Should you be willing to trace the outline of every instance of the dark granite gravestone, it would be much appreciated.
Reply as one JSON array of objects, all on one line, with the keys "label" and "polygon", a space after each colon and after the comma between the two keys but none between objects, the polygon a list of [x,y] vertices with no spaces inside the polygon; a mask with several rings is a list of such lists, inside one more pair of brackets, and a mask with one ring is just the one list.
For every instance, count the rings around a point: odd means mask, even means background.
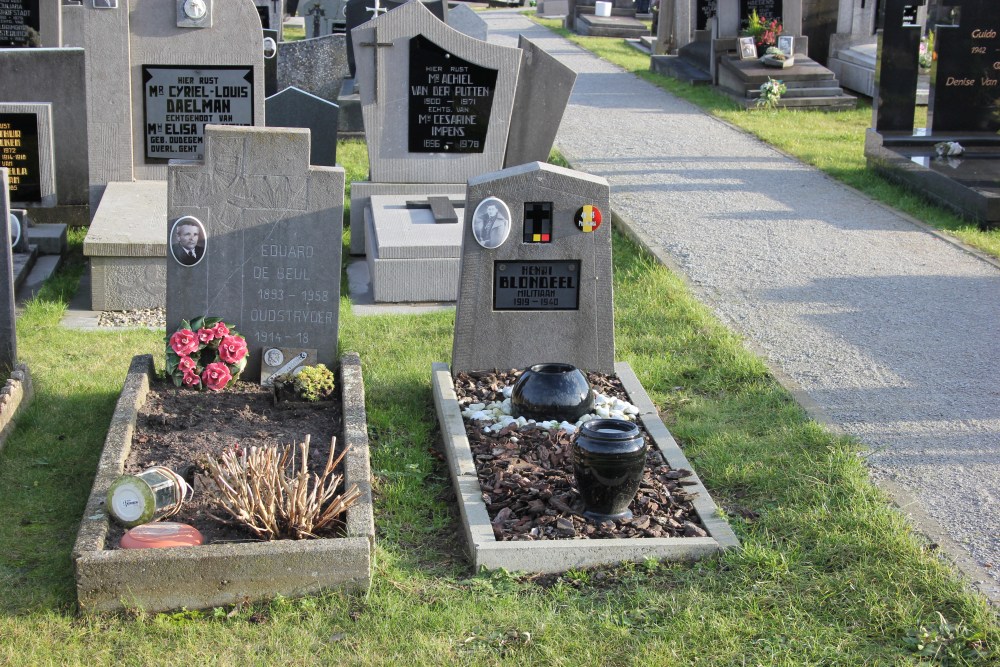
[{"label": "dark granite gravestone", "polygon": [[150,159],[202,159],[204,143],[204,127],[208,124],[239,125],[254,125],[254,75],[252,66],[211,66],[197,67],[182,65],[142,65],[143,121],[145,144],[145,158]]},{"label": "dark granite gravestone", "polygon": [[335,166],[338,134],[338,118],[339,106],[294,87],[288,87],[265,100],[265,110],[266,125],[270,127],[292,127],[310,129],[310,164],[322,166]]},{"label": "dark granite gravestone", "polygon": [[274,40],[276,47],[273,54],[269,54],[267,48],[265,48],[264,57],[264,84],[265,98],[273,95],[277,93],[278,69],[278,61],[277,44],[279,40],[277,31],[264,29],[263,36],[265,40],[269,38]]},{"label": "dark granite gravestone", "polygon": [[913,132],[918,70],[918,57],[921,32],[920,26],[904,22],[904,12],[915,0],[885,0],[885,24],[878,36],[878,53],[875,76],[875,96],[873,100],[873,125],[877,132]]},{"label": "dark granite gravestone", "polygon": [[173,332],[182,320],[204,315],[221,317],[245,335],[250,352],[245,379],[256,380],[260,374],[262,348],[268,347],[317,349],[318,361],[332,367],[336,364],[340,289],[344,180],[343,168],[309,166],[309,132],[296,128],[251,128],[211,126],[205,130],[205,162],[172,162],[168,168],[168,219],[165,234],[171,235],[182,217],[197,229],[202,250],[192,261],[167,256],[167,329]]},{"label": "dark granite gravestone", "polygon": [[38,115],[33,113],[4,113],[0,110],[0,167],[7,168],[11,200],[21,202],[42,202],[42,177],[39,147]]},{"label": "dark granite gravestone", "polygon": [[[1,248],[0,253],[0,380],[5,382],[17,361],[15,315],[14,282],[11,244],[8,240],[0,243]],[[8,196],[8,170],[0,166],[0,218],[9,226],[10,212],[10,202]]]},{"label": "dark granite gravestone", "polygon": [[[452,358],[452,372],[520,368],[539,363],[562,362],[592,371],[613,373],[615,356],[610,211],[610,187],[605,179],[535,161],[468,180],[459,288]],[[507,235],[485,231],[490,207],[501,212],[495,219],[504,218]]]},{"label": "dark granite gravestone", "polygon": [[937,57],[928,104],[928,124],[933,134],[956,132],[986,132],[995,134],[1000,128],[1000,12],[996,0],[949,0],[948,4],[960,7],[959,24],[955,26],[938,26],[936,41]]},{"label": "dark granite gravestone", "polygon": [[710,18],[715,15],[717,7],[718,0],[696,0],[696,14],[695,18],[697,30],[704,30],[708,28]]},{"label": "dark granite gravestone", "polygon": [[17,48],[38,47],[42,46],[40,35],[40,21],[39,2],[44,0],[4,0],[0,5],[0,48]]},{"label": "dark granite gravestone", "polygon": [[755,9],[759,17],[765,17],[769,19],[783,18],[783,5],[782,0],[739,0],[739,6],[741,25],[742,27]]}]

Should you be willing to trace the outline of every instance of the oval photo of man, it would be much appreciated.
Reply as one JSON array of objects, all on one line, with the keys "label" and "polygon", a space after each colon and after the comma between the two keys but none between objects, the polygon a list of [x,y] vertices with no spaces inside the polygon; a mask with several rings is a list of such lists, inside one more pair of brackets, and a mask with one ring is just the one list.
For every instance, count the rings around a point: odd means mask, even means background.
[{"label": "oval photo of man", "polygon": [[487,197],[476,207],[473,218],[473,233],[476,240],[482,247],[489,249],[495,249],[504,243],[509,235],[511,214],[507,205],[496,197]]},{"label": "oval photo of man", "polygon": [[186,266],[192,266],[198,264],[204,256],[206,248],[207,239],[204,227],[198,219],[191,216],[183,216],[175,221],[170,234],[172,255],[179,264]]}]

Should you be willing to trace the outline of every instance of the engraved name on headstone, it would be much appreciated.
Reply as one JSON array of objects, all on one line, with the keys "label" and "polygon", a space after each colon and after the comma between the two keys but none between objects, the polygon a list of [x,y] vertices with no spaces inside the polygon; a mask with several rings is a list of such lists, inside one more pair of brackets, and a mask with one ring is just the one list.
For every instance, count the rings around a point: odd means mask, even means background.
[{"label": "engraved name on headstone", "polygon": [[39,0],[1,0],[0,5],[0,48],[15,48],[38,47],[42,46],[40,38],[40,29]]},{"label": "engraved name on headstone", "polygon": [[39,152],[38,115],[31,113],[4,113],[0,104],[0,166],[8,169],[10,197],[12,201],[25,202],[38,202],[42,201],[41,176],[41,166]]},{"label": "engraved name on headstone", "polygon": [[206,124],[240,125],[247,126],[254,124],[254,75],[252,67],[232,66],[199,67],[160,65],[142,65],[144,100],[145,154],[150,159],[199,159],[203,156],[204,128]]},{"label": "engraved name on headstone", "polygon": [[181,320],[204,315],[218,316],[237,327],[246,338],[250,352],[246,379],[258,379],[261,366],[261,351],[266,348],[316,348],[318,361],[332,367],[336,362],[340,289],[344,176],[343,168],[309,166],[309,131],[295,128],[244,128],[209,125],[205,133],[205,160],[200,163],[171,163],[168,168],[168,232],[186,215],[201,223],[186,225],[190,246],[204,245],[203,255],[191,263],[167,258],[167,326],[174,329]]}]

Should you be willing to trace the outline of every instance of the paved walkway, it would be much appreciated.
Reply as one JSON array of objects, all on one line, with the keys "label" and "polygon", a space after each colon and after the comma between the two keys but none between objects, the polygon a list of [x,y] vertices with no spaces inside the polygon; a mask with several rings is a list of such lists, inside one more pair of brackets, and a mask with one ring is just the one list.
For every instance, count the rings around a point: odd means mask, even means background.
[{"label": "paved walkway", "polygon": [[511,11],[486,12],[491,42],[515,47],[521,32],[580,74],[557,138],[557,146],[576,169],[609,179],[614,210],[663,261],[683,273],[698,296],[763,356],[814,415],[864,442],[873,478],[891,493],[929,536],[944,547],[988,596],[1000,599],[1000,285],[999,265],[982,259],[917,224],[690,105],[593,56]]}]

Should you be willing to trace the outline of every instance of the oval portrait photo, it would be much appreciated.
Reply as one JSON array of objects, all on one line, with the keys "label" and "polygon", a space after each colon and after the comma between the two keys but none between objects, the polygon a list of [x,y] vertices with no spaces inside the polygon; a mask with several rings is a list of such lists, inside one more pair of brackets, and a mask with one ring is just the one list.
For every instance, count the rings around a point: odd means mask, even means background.
[{"label": "oval portrait photo", "polygon": [[9,232],[11,248],[16,248],[20,242],[21,238],[21,224],[19,218],[11,212],[8,219],[9,221]]},{"label": "oval portrait photo", "polygon": [[174,258],[180,265],[191,266],[198,264],[205,254],[207,239],[204,227],[198,219],[191,216],[183,216],[175,221],[170,233],[171,251]]},{"label": "oval portrait photo", "polygon": [[489,249],[497,248],[505,242],[509,234],[511,215],[508,207],[504,202],[494,197],[487,197],[476,207],[473,217],[472,228],[475,239],[483,247]]}]

